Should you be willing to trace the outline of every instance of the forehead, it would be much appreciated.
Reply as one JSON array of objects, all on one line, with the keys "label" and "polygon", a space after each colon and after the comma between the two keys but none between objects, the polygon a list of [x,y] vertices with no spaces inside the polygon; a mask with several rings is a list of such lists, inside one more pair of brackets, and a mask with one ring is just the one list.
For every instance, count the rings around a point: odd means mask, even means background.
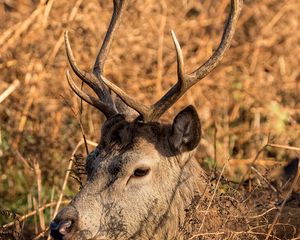
[{"label": "forehead", "polygon": [[126,149],[140,146],[150,144],[157,145],[163,140],[166,133],[167,126],[159,123],[145,123],[136,121],[130,122],[126,121],[122,115],[118,115],[104,123],[102,129],[101,138],[99,146],[102,148],[111,147],[118,147],[121,149]]},{"label": "forehead", "polygon": [[127,122],[121,116],[111,121],[107,121],[102,128],[101,139],[99,145],[93,153],[87,159],[86,170],[91,177],[101,173],[110,176],[107,182],[109,186],[116,181],[118,177],[124,173],[137,162],[142,162],[153,163],[160,159],[161,153],[163,148],[161,142],[163,141],[163,137],[165,130],[165,126],[157,123],[153,124],[146,124],[138,122]]}]

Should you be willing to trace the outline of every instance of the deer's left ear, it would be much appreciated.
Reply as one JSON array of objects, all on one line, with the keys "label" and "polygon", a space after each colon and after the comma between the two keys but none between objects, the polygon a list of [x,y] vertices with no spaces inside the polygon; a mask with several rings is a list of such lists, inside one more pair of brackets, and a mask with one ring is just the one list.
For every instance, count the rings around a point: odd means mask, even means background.
[{"label": "deer's left ear", "polygon": [[172,125],[172,132],[169,141],[172,147],[177,151],[183,152],[186,151],[190,151],[196,148],[200,142],[201,136],[201,124],[197,113],[194,107],[190,105],[180,112],[175,118]]}]

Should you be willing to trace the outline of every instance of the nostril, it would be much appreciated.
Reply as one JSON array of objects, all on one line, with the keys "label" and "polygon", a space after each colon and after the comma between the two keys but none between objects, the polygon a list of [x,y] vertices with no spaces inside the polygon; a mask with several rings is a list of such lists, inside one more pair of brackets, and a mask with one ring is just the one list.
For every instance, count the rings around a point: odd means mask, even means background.
[{"label": "nostril", "polygon": [[77,212],[76,208],[70,205],[64,208],[58,213],[53,221],[52,221],[50,225],[51,235],[54,239],[59,240],[65,239],[66,237],[70,238],[70,237],[75,230],[76,228],[78,216],[78,212]]},{"label": "nostril", "polygon": [[65,235],[70,232],[72,223],[71,221],[64,221],[60,223],[59,226],[58,230],[60,234]]},{"label": "nostril", "polygon": [[54,221],[52,221],[50,225],[51,235],[54,239],[62,239],[63,235],[64,236],[71,232],[72,226],[72,221],[70,220],[65,220],[58,223]]}]

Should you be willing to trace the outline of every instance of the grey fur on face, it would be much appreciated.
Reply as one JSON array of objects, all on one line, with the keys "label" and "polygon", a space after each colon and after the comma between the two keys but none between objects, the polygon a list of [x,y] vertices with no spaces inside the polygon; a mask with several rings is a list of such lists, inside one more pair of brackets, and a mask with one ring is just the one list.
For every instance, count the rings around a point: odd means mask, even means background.
[{"label": "grey fur on face", "polygon": [[[77,215],[76,226],[70,233],[71,239],[84,239],[84,235],[97,239],[165,239],[171,239],[179,235],[178,230],[184,219],[185,210],[191,202],[195,193],[203,191],[205,183],[205,175],[193,157],[193,151],[183,146],[187,144],[198,145],[200,138],[200,124],[198,116],[194,114],[194,109],[185,109],[180,114],[176,121],[171,125],[156,123],[127,122],[124,118],[117,117],[106,122],[102,130],[102,137],[98,146],[87,158],[86,165],[88,179],[84,187],[75,197],[68,208],[76,208]],[[178,134],[184,138],[179,148],[173,141],[173,136]],[[55,221],[59,222],[64,217],[62,213]],[[190,128],[181,128],[187,124],[189,124]],[[137,169],[139,174],[135,176]]]}]

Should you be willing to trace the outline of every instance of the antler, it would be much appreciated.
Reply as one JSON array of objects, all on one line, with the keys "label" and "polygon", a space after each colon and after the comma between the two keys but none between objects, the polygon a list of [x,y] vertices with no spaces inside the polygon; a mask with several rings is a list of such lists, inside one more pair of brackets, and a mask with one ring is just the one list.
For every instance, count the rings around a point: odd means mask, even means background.
[{"label": "antler", "polygon": [[66,74],[68,82],[73,91],[82,99],[88,103],[99,109],[108,118],[118,113],[109,91],[101,79],[106,58],[109,51],[112,40],[116,29],[120,21],[125,0],[113,0],[114,6],[112,17],[107,31],[94,65],[92,74],[81,70],[76,63],[70,44],[68,36],[68,31],[65,32],[65,43],[68,60],[72,69],[76,75],[94,91],[97,95],[99,99],[96,98],[86,93],[76,86],[68,70]]},{"label": "antler", "polygon": [[118,113],[108,90],[104,85],[104,84],[113,91],[130,107],[138,112],[143,121],[147,122],[156,121],[191,87],[205,77],[216,67],[223,57],[225,52],[229,47],[232,40],[235,29],[242,4],[242,0],[231,0],[231,9],[223,34],[221,41],[217,49],[207,61],[196,70],[189,74],[185,73],[183,56],[180,45],[173,30],[172,33],[172,37],[176,51],[177,61],[177,67],[178,81],[161,99],[154,104],[150,106],[145,105],[140,103],[126,93],[116,85],[105,78],[103,74],[103,68],[111,43],[115,30],[118,25],[124,8],[125,0],[114,0],[114,10],[110,24],[102,45],[96,59],[93,70],[93,74],[87,73],[79,69],[74,59],[68,38],[68,32],[65,33],[65,41],[67,52],[67,54],[71,67],[77,76],[91,88],[92,88],[101,101],[85,93],[76,86],[68,72],[67,73],[68,82],[73,90],[78,96],[104,113],[108,117]]},{"label": "antler", "polygon": [[144,105],[138,102],[127,94],[124,91],[114,84],[106,79],[105,77],[101,76],[101,80],[112,90],[129,106],[137,111],[145,122],[149,122],[158,120],[164,112],[168,110],[187,90],[206,76],[216,67],[223,57],[225,52],[229,48],[235,29],[237,22],[238,17],[241,10],[242,0],[231,0],[231,7],[230,14],[225,27],[223,34],[222,39],[217,49],[209,59],[200,67],[190,74],[186,74],[184,68],[184,64],[183,57],[180,45],[176,37],[174,32],[172,30],[172,38],[175,46],[177,58],[177,64],[178,80],[176,84],[157,102],[153,105],[149,106]]}]

